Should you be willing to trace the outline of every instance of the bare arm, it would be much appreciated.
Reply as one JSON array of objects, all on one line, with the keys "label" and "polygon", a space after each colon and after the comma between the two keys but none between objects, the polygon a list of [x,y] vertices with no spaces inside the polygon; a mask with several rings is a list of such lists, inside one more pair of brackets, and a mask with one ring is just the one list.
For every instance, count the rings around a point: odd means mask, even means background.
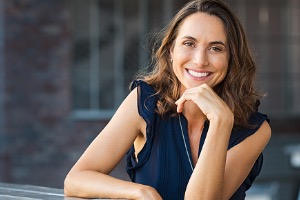
[{"label": "bare arm", "polygon": [[[181,112],[186,101],[192,101],[197,104],[201,110],[207,117],[210,122],[210,127],[208,131],[206,139],[193,173],[188,184],[185,195],[185,199],[217,200],[224,199],[229,199],[247,176],[249,173],[255,161],[269,140],[270,134],[270,128],[267,123],[264,123],[260,129],[254,134],[238,145],[227,151],[229,139],[233,125],[233,114],[225,103],[214,92],[210,87],[205,84],[201,85],[201,86],[187,90],[177,102],[178,108],[178,112]],[[249,148],[254,146],[257,148]]]},{"label": "bare arm", "polygon": [[90,198],[116,198],[139,199],[143,197],[147,197],[147,199],[160,199],[159,194],[151,187],[138,184],[117,179],[108,175],[117,165],[129,149],[138,135],[142,132],[141,127],[144,127],[144,121],[138,113],[137,102],[137,91],[135,88],[128,96],[121,105],[111,120],[102,131],[89,146],[81,157],[69,172],[65,180],[65,186],[64,188],[66,196],[72,196]]},{"label": "bare arm", "polygon": [[271,128],[266,120],[257,131],[252,135],[247,138],[242,142],[229,150],[228,149],[225,168],[224,184],[223,195],[223,199],[229,199],[243,182],[248,175],[258,157],[261,153],[267,144],[271,136]]},{"label": "bare arm", "polygon": [[[263,150],[269,140],[271,132],[270,128],[267,122],[264,122],[258,131],[244,140],[244,141],[227,151],[227,146],[222,144],[227,142],[220,141],[225,137],[215,136],[207,137],[193,174],[189,182],[186,193],[186,199],[217,199],[228,200],[239,187],[248,175],[258,157]],[[198,198],[200,193],[203,197]],[[224,132],[223,128],[220,132]],[[206,135],[209,136],[210,132]]]}]

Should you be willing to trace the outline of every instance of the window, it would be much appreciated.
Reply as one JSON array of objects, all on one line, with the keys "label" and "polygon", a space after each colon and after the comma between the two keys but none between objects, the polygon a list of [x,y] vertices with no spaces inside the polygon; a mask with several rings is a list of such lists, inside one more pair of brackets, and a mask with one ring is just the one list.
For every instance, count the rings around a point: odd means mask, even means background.
[{"label": "window", "polygon": [[79,0],[69,1],[72,8],[74,52],[74,61],[72,69],[73,87],[73,111],[75,118],[86,119],[110,118],[129,91],[128,87],[134,75],[139,69],[147,64],[149,57],[147,47],[147,35],[151,29],[162,27],[163,23],[172,15],[173,5],[170,0],[162,1],[138,0],[91,0],[83,1]]},{"label": "window", "polygon": [[72,2],[74,22],[74,48],[73,83],[73,108],[75,117],[84,118],[109,118],[122,101],[124,97],[128,92],[128,86],[135,73],[147,60],[147,52],[141,49],[140,41],[145,31],[147,23],[147,12],[139,12],[143,7],[146,1],[132,0],[126,0],[126,4],[131,6],[124,6],[125,1],[121,0],[95,0],[83,1],[77,0]]}]

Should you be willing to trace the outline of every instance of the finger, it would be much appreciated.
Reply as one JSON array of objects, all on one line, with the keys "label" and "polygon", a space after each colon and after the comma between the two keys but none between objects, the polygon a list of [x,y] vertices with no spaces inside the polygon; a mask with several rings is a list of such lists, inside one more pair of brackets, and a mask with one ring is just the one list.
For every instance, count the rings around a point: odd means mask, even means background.
[{"label": "finger", "polygon": [[179,113],[183,111],[183,109],[185,102],[191,100],[190,94],[186,92],[174,103],[177,105],[177,112]]},{"label": "finger", "polygon": [[180,99],[175,102],[175,103],[177,106],[177,112],[180,113],[184,110],[183,109],[185,101],[183,101]]}]

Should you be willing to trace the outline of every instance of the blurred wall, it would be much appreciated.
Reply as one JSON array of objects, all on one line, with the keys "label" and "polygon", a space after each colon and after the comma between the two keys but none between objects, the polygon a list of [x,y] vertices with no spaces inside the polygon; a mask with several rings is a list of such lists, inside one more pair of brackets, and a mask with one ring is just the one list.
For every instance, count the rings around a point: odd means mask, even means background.
[{"label": "blurred wall", "polygon": [[70,17],[66,9],[66,3],[62,1],[1,1],[1,14],[3,22],[2,29],[2,68],[1,82],[3,86],[2,95],[2,118],[1,137],[5,142],[1,141],[1,145],[5,146],[1,152],[1,176],[2,181],[50,185],[57,185],[60,178],[62,169],[67,156],[66,146],[73,126],[70,117],[70,70],[71,56],[70,51],[71,45],[69,23]]},{"label": "blurred wall", "polygon": [[[71,17],[66,1],[1,1],[1,14],[2,18],[1,35],[1,100],[1,119],[0,181],[58,187],[62,187],[64,176],[89,142],[103,126],[103,122],[98,121],[96,130],[88,124],[89,133],[80,129],[81,124],[73,121],[71,115],[71,88],[72,38],[70,26]],[[82,133],[77,135],[74,130],[76,130]]]}]

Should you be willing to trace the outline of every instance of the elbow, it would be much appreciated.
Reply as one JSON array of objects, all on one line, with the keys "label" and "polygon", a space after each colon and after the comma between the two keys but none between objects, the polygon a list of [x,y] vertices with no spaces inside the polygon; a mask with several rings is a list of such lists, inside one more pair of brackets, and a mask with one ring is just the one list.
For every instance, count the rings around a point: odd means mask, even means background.
[{"label": "elbow", "polygon": [[70,172],[66,177],[64,181],[64,195],[68,197],[75,196],[77,195],[73,192],[71,191],[76,191],[74,190],[72,185],[75,185],[73,184],[72,183],[72,178],[70,174]]},{"label": "elbow", "polygon": [[64,181],[64,195],[67,196],[71,196],[70,189],[69,188],[70,182],[69,184],[69,179],[68,175],[67,175]]}]

